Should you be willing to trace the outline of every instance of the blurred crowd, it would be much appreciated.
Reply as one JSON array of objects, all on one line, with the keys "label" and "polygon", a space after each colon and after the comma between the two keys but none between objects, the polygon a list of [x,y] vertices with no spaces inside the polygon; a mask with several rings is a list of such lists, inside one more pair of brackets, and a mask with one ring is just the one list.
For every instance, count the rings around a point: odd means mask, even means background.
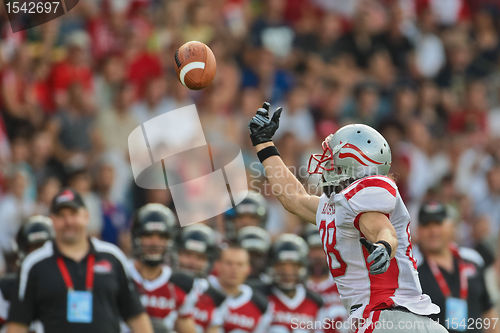
[{"label": "blurred crowd", "polygon": [[[1,20],[0,66],[0,247],[6,258],[14,250],[13,238],[25,219],[34,214],[48,214],[50,201],[62,186],[69,186],[81,193],[90,213],[90,234],[121,246],[126,253],[130,253],[130,217],[134,210],[145,203],[158,202],[174,208],[169,191],[145,191],[134,184],[128,157],[127,137],[132,130],[147,119],[184,105],[196,104],[207,139],[234,142],[242,148],[252,189],[267,192],[245,127],[256,110],[265,100],[285,108],[276,143],[286,164],[294,167],[302,182],[314,182],[299,166],[305,165],[310,153],[320,151],[321,140],[344,124],[359,122],[376,127],[389,141],[393,156],[392,173],[415,221],[421,201],[437,199],[447,204],[454,217],[457,244],[477,248],[488,266],[494,264],[500,225],[500,2],[493,0],[210,0],[84,0],[64,16],[32,29],[14,33],[5,17]],[[191,91],[181,85],[176,77],[173,56],[176,48],[188,40],[198,40],[210,46],[217,60],[217,75],[211,86],[201,91]],[[300,233],[305,225],[284,211],[274,199],[267,195],[270,207],[267,228],[273,238],[285,232]],[[215,220],[211,222],[223,235],[226,230]]]}]

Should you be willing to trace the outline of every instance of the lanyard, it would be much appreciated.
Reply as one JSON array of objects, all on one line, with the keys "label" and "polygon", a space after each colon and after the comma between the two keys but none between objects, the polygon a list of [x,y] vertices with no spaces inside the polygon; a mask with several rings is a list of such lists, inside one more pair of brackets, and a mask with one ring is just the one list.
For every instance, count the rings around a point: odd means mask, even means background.
[{"label": "lanyard", "polygon": [[[435,262],[431,260],[427,260],[432,273],[439,286],[444,297],[447,298],[451,296],[451,292],[448,285],[439,268]],[[467,301],[468,293],[468,282],[466,270],[466,265],[462,259],[458,255],[454,253],[454,257],[458,258],[458,265],[460,284],[460,298]]]},{"label": "lanyard", "polygon": [[[86,289],[89,291],[93,289],[94,277],[94,269],[95,255],[90,253],[87,260],[86,281]],[[74,290],[74,285],[63,258],[58,256],[57,263],[62,276],[67,288],[70,290]]]}]

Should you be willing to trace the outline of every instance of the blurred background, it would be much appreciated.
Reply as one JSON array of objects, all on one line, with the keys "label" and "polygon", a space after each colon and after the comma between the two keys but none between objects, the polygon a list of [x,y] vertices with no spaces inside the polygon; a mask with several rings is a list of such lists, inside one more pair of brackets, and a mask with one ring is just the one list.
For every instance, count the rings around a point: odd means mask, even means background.
[{"label": "blurred background", "polygon": [[[168,191],[145,191],[135,186],[130,168],[127,145],[128,133],[143,121],[178,107],[195,103],[200,114],[207,139],[232,141],[243,148],[251,189],[261,190],[269,200],[267,228],[273,238],[284,232],[300,233],[305,224],[285,212],[268,194],[248,134],[247,123],[258,107],[266,100],[285,108],[276,141],[285,163],[292,166],[304,183],[313,182],[300,167],[306,165],[311,152],[320,152],[322,139],[345,124],[359,122],[375,127],[387,138],[393,153],[392,173],[416,223],[418,208],[424,199],[438,199],[447,204],[454,217],[457,244],[478,249],[488,266],[500,268],[495,262],[500,223],[500,2],[495,0],[227,0],[83,0],[66,15],[36,28],[13,34],[6,18],[2,17],[0,51],[0,217],[0,272],[9,272],[15,234],[27,217],[36,214],[48,214],[49,201],[62,186],[71,186],[82,194],[91,215],[91,234],[119,245],[130,254],[129,218],[135,209],[148,202],[160,202],[174,208]],[[217,59],[217,75],[212,85],[201,91],[191,91],[180,84],[175,74],[173,54],[180,45],[189,40],[202,41],[211,47]],[[224,235],[223,216],[207,222]]]}]

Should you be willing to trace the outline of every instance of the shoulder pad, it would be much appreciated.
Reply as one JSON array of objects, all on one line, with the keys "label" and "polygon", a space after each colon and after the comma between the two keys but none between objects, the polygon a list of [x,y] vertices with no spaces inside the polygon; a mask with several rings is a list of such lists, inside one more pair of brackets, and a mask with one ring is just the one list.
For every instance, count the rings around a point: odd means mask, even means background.
[{"label": "shoulder pad", "polygon": [[392,179],[384,176],[369,176],[353,183],[341,192],[344,198],[346,199],[354,213],[357,214],[368,211],[375,211],[385,213],[391,213],[394,209],[396,205],[397,189],[396,185]]},{"label": "shoulder pad", "polygon": [[216,289],[211,286],[204,292],[213,300],[213,301],[216,307],[218,307],[223,303],[226,298],[226,297],[223,293]]},{"label": "shoulder pad", "polygon": [[245,283],[253,289],[256,290],[258,290],[265,294],[268,294],[268,290],[266,289],[269,289],[267,284],[260,279],[258,278],[249,278]]},{"label": "shoulder pad", "polygon": [[382,192],[387,192],[395,197],[397,192],[397,187],[395,183],[391,178],[384,176],[369,176],[356,181],[343,190],[342,193],[348,201],[357,193],[364,189],[369,188],[377,189]]},{"label": "shoulder pad", "polygon": [[322,307],[324,302],[323,303],[322,297],[318,294],[306,288],[306,298],[311,300],[320,308]]},{"label": "shoulder pad", "polygon": [[479,267],[481,268],[484,267],[484,260],[480,253],[475,250],[475,249],[464,247],[460,247],[459,250],[459,254],[461,258],[465,260],[473,263]]},{"label": "shoulder pad", "polygon": [[194,283],[194,279],[189,275],[182,272],[174,272],[171,277],[170,280],[171,282],[183,290],[186,294],[190,292],[192,290]]},{"label": "shoulder pad", "polygon": [[266,296],[261,292],[257,290],[253,289],[252,290],[252,297],[251,299],[253,303],[257,306],[262,313],[265,313],[268,307],[268,300]]}]

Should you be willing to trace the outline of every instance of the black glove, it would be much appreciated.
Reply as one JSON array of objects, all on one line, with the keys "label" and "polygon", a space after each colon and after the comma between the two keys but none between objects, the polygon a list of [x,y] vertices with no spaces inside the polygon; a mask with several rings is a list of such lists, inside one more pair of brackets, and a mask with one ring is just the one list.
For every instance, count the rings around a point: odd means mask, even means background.
[{"label": "black glove", "polygon": [[270,104],[267,102],[265,102],[262,107],[258,109],[256,115],[251,119],[249,123],[250,137],[253,145],[255,146],[258,144],[268,142],[272,140],[272,137],[278,128],[279,126],[279,119],[282,111],[281,107],[277,108],[270,120],[269,116],[269,112]]},{"label": "black glove", "polygon": [[389,267],[391,258],[390,259],[390,254],[388,248],[382,244],[378,243],[373,243],[364,238],[361,238],[360,241],[365,248],[367,249],[370,254],[366,260],[370,265],[370,269],[369,270],[370,274],[374,275],[381,274],[387,271]]}]

